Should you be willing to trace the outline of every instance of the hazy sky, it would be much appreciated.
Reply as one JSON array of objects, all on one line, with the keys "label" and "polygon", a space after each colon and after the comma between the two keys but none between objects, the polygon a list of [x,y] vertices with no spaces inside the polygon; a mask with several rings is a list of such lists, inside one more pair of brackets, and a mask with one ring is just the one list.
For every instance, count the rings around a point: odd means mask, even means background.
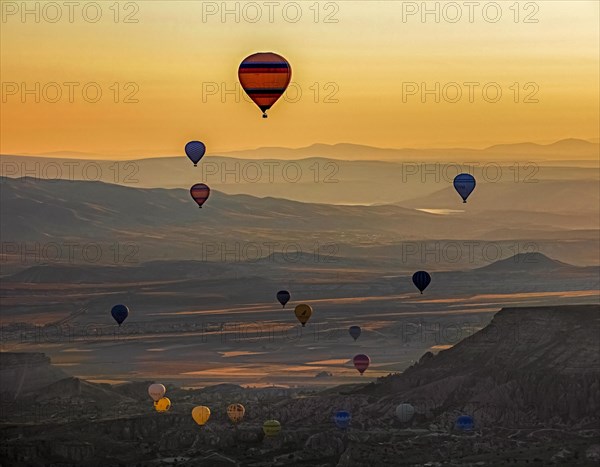
[{"label": "hazy sky", "polygon": [[[431,13],[422,18],[423,2],[388,1],[273,2],[125,1],[115,8],[115,1],[81,2],[71,10],[62,2],[26,2],[32,12],[23,17],[22,2],[2,1],[1,47],[2,95],[0,149],[3,154],[37,154],[58,151],[81,151],[113,157],[180,154],[186,141],[200,138],[212,152],[267,146],[299,147],[316,143],[350,142],[385,147],[483,146],[499,143],[528,141],[547,142],[569,137],[597,139],[599,123],[599,1],[573,1],[501,2],[425,2]],[[237,82],[237,68],[243,57],[258,51],[272,51],[285,56],[293,67],[292,83],[286,100],[280,98],[264,120],[256,105],[245,100]],[[433,92],[422,96],[423,85]],[[223,5],[230,13],[223,17]]]}]

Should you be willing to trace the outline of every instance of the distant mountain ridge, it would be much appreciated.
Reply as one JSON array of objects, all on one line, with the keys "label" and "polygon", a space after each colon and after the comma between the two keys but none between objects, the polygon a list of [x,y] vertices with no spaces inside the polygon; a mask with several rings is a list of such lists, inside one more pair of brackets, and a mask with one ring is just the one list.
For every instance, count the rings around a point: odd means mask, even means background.
[{"label": "distant mountain ridge", "polygon": [[[111,160],[83,155],[78,159],[72,157],[22,156],[0,155],[0,176],[15,178],[30,176],[39,178],[93,181],[100,181],[138,188],[187,188],[196,183],[202,182],[223,193],[282,198],[305,202],[336,204],[386,204],[423,197],[450,186],[454,176],[461,172],[471,172],[481,184],[491,180],[494,184],[509,183],[516,188],[520,182],[598,180],[600,174],[598,170],[599,158],[586,148],[580,155],[576,150],[564,151],[560,157],[545,153],[563,145],[533,145],[544,154],[534,157],[525,152],[512,154],[496,147],[488,154],[481,150],[439,149],[425,150],[372,148],[367,146],[341,144],[337,145],[314,145],[300,149],[270,148],[218,155],[209,151],[195,169],[183,153],[175,156],[139,159]],[[370,188],[357,190],[357,185]]]},{"label": "distant mountain ridge", "polygon": [[527,270],[531,272],[538,271],[545,272],[570,271],[576,269],[580,269],[575,266],[556,260],[552,259],[545,255],[537,252],[530,253],[520,253],[512,257],[496,261],[483,267],[476,269],[481,272],[510,272]]},{"label": "distant mountain ridge", "polygon": [[[585,158],[597,155],[600,147],[597,142],[576,138],[567,138],[547,144],[542,144],[529,142],[496,144],[482,148],[453,147],[441,148],[384,148],[361,144],[344,142],[331,144],[323,143],[314,143],[310,145],[296,148],[280,147],[262,147],[251,149],[228,151],[220,151],[215,155],[249,158],[265,158],[286,159],[302,157],[327,157],[348,160],[368,160],[378,156],[381,160],[396,159],[408,156],[412,157],[419,156],[425,158],[442,156],[446,154],[459,154],[472,155],[478,153],[483,156],[501,153],[514,155],[545,156],[572,156],[576,154]],[[55,157],[65,156],[70,158],[85,156],[99,156],[89,152],[64,150],[48,152],[43,155]],[[141,156],[133,160],[144,158]],[[157,156],[158,158],[171,156]]]}]

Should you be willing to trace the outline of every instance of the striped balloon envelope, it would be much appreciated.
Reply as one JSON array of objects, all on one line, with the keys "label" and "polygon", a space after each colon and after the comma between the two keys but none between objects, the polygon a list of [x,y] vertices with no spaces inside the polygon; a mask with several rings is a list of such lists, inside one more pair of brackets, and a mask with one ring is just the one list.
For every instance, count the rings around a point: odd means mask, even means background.
[{"label": "striped balloon envelope", "polygon": [[362,375],[370,365],[370,358],[366,355],[362,354],[358,354],[353,358],[353,362],[355,367],[359,372]]},{"label": "striped balloon envelope", "polygon": [[278,435],[280,433],[281,429],[281,423],[276,420],[268,420],[264,422],[263,427],[263,431],[267,437],[274,437]]},{"label": "striped balloon envelope", "polygon": [[210,190],[208,186],[202,183],[191,186],[190,193],[192,197],[196,202],[201,209],[202,206],[208,198],[210,194]]},{"label": "striped balloon envelope", "polygon": [[264,53],[256,53],[245,58],[239,66],[238,75],[240,83],[246,93],[259,108],[263,113],[263,118],[267,118],[266,111],[272,107],[285,91],[291,79],[291,67],[287,60],[279,55],[271,52]]}]

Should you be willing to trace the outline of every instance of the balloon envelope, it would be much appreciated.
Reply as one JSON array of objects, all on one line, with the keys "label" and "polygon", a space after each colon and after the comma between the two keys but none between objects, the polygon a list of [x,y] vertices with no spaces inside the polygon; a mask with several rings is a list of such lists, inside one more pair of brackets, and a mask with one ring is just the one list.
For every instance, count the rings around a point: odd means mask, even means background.
[{"label": "balloon envelope", "polygon": [[356,341],[361,334],[361,330],[360,326],[351,326],[349,329],[349,333],[354,340]]},{"label": "balloon envelope", "polygon": [[466,203],[466,201],[469,196],[473,191],[476,185],[475,178],[469,174],[463,173],[456,176],[453,183],[455,189],[459,194],[463,200],[463,203]]},{"label": "balloon envelope", "polygon": [[157,412],[165,412],[169,410],[171,406],[171,402],[168,398],[164,397],[157,400],[159,401],[154,402],[154,406]]},{"label": "balloon envelope", "polygon": [[458,430],[468,431],[473,429],[474,427],[474,421],[472,417],[467,415],[462,415],[457,418],[457,419],[455,423],[455,428],[460,429]]},{"label": "balloon envelope", "polygon": [[431,276],[425,271],[417,271],[412,275],[412,280],[415,286],[420,290],[421,294],[427,288],[431,281]]},{"label": "balloon envelope", "polygon": [[285,290],[282,290],[277,293],[277,299],[284,308],[285,306],[290,299],[291,296],[289,292]]},{"label": "balloon envelope", "polygon": [[205,153],[206,149],[205,145],[199,141],[191,141],[186,144],[185,148],[185,152],[188,157],[194,164],[195,167]]},{"label": "balloon envelope", "polygon": [[413,417],[415,413],[415,408],[411,404],[403,403],[398,405],[395,411],[396,417],[403,423],[410,421]]},{"label": "balloon envelope", "polygon": [[196,202],[199,206],[201,208],[208,198],[210,194],[210,190],[208,186],[202,183],[191,186],[190,193],[192,197]]},{"label": "balloon envelope", "polygon": [[227,413],[228,417],[232,423],[236,424],[240,422],[243,418],[245,413],[245,407],[241,404],[237,403],[229,405],[227,409]]},{"label": "balloon envelope", "polygon": [[350,412],[343,410],[336,412],[334,416],[334,421],[337,427],[343,429],[347,428],[349,425],[351,421],[351,416]]},{"label": "balloon envelope", "polygon": [[301,304],[295,307],[295,314],[298,320],[302,325],[302,327],[305,327],[305,325],[308,321],[310,318],[312,314],[312,309],[309,305],[303,304]]},{"label": "balloon envelope", "polygon": [[285,91],[291,79],[291,67],[287,60],[281,56],[271,52],[264,53],[256,53],[245,58],[240,65],[238,71],[239,80],[244,90],[252,100],[263,112],[263,118],[267,117],[266,111],[276,102]]},{"label": "balloon envelope", "polygon": [[166,392],[166,389],[164,385],[156,383],[149,385],[148,392],[151,398],[155,401],[157,401],[163,397]]},{"label": "balloon envelope", "polygon": [[113,317],[118,324],[120,326],[125,320],[128,316],[129,312],[128,308],[124,305],[120,304],[114,306],[111,310],[112,317]]},{"label": "balloon envelope", "polygon": [[281,430],[281,423],[275,420],[268,420],[264,422],[263,427],[263,431],[267,437],[274,437],[278,435]]},{"label": "balloon envelope", "polygon": [[362,354],[358,354],[353,358],[353,362],[355,367],[359,372],[362,375],[364,372],[369,366],[370,362],[370,358],[366,355]]},{"label": "balloon envelope", "polygon": [[197,406],[192,409],[192,417],[198,425],[203,426],[207,422],[210,417],[211,413],[209,408],[205,406]]}]

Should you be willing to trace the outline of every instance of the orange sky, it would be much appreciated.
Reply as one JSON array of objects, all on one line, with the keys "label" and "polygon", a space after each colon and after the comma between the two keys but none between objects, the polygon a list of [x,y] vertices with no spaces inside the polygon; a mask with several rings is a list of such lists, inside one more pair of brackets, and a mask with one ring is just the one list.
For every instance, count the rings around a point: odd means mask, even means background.
[{"label": "orange sky", "polygon": [[[461,8],[462,18],[452,24],[457,12],[446,2],[426,2],[433,11],[439,4],[439,23],[432,12],[423,22],[420,12],[410,14],[414,4],[418,9],[423,2],[372,2],[350,1],[324,2],[279,2],[269,22],[269,5],[264,2],[225,2],[231,13],[222,19],[222,2],[180,1],[148,1],[126,2],[102,1],[98,22],[92,22],[98,13],[94,8],[75,7],[70,23],[67,5],[58,12],[40,2],[25,2],[32,11],[39,7],[39,23],[34,12],[22,18],[21,3],[2,0],[1,54],[2,84],[0,151],[4,154],[42,154],[57,151],[80,151],[114,158],[181,154],[184,144],[193,138],[206,142],[209,153],[265,146],[301,147],[316,143],[350,142],[385,147],[483,146],[499,143],[529,141],[549,142],[568,137],[597,139],[599,123],[599,1],[553,1],[520,2],[518,23],[513,1],[501,2],[500,19],[492,23],[497,11],[475,9],[471,23],[466,2],[454,2]],[[257,51],[273,51],[286,57],[294,69],[287,102],[282,99],[271,109],[269,119],[262,119],[259,110],[236,92],[237,67],[244,57]],[[434,93],[421,103],[420,82],[433,89],[440,82],[439,103]],[[503,96],[497,103],[487,102],[481,92],[485,83],[499,83],[487,86],[489,100],[498,86]],[[88,100],[95,100],[96,89],[103,91],[98,103],[87,102],[81,91],[86,84]],[[473,102],[469,102],[469,82],[476,82]],[[457,82],[463,98],[452,104],[457,88]],[[522,102],[535,91],[536,104]],[[134,102],[123,102],[135,90]],[[519,83],[520,93],[516,98],[514,83]],[[225,87],[235,92],[222,96]],[[71,103],[68,89],[74,90]]]}]

